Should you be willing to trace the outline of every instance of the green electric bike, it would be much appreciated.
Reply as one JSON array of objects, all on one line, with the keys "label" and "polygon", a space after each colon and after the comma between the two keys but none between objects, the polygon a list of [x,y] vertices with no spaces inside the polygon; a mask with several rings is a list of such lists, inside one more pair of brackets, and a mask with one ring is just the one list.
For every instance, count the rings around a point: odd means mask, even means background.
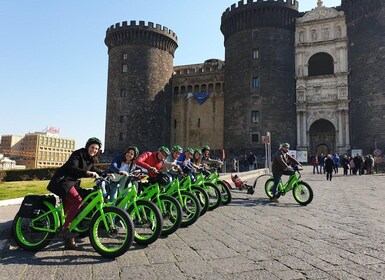
[{"label": "green electric bike", "polygon": [[[83,234],[87,232],[92,246],[97,253],[107,258],[114,258],[122,255],[129,249],[133,242],[134,238],[134,225],[127,212],[114,206],[105,205],[101,188],[96,185],[95,189],[88,191],[88,195],[83,199],[82,206],[77,215],[71,223],[69,230]],[[51,195],[33,195],[26,196],[19,211],[14,218],[12,228],[14,239],[18,246],[27,251],[39,251],[48,245],[54,238],[58,230],[64,224],[65,218],[63,205],[61,201],[57,204],[55,196]]]}]

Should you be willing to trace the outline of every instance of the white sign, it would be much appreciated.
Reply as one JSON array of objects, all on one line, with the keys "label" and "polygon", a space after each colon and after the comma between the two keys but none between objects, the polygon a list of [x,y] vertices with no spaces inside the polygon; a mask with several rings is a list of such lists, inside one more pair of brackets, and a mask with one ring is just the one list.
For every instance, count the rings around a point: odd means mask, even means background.
[{"label": "white sign", "polygon": [[296,158],[299,162],[303,163],[307,163],[308,161],[308,152],[306,151],[297,151],[296,154]]},{"label": "white sign", "polygon": [[351,156],[354,157],[358,155],[361,156],[362,154],[362,149],[352,149],[351,152]]}]

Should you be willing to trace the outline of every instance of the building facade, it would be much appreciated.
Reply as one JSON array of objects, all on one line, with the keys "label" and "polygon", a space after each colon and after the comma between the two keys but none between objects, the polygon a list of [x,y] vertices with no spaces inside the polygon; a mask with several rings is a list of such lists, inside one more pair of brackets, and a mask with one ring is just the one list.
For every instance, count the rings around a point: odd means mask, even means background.
[{"label": "building facade", "polygon": [[[385,149],[385,131],[381,128],[385,115],[385,0],[342,0],[340,6],[332,8],[323,7],[323,1],[313,0],[316,8],[303,13],[298,13],[299,1],[291,0],[243,0],[226,9],[222,15],[220,29],[224,36],[225,61],[210,59],[201,64],[174,66],[172,70],[174,52],[177,46],[176,35],[167,29],[157,25],[132,22],[115,25],[106,31],[106,44],[109,49],[109,67],[107,96],[106,153],[124,149],[125,145],[136,144],[146,149],[155,149],[161,145],[177,144],[194,147],[209,143],[213,149],[224,149],[234,155],[247,154],[251,151],[264,155],[263,136],[270,132],[273,150],[282,142],[288,142],[298,150],[307,151],[309,155],[322,152],[346,154],[352,149],[362,149],[363,154],[372,153],[375,148]],[[131,63],[128,71],[124,72],[124,59],[126,53]],[[125,113],[134,118],[122,124]],[[157,134],[147,133],[155,127],[162,131]],[[156,100],[160,107],[152,108],[150,100]],[[141,69],[162,69],[161,74]],[[126,99],[122,99],[122,89],[126,89]],[[156,83],[157,90],[149,93]],[[138,127],[137,115],[141,121]]]},{"label": "building facade", "polygon": [[[23,165],[27,168],[61,167],[66,162],[75,148],[75,141],[76,140],[58,137],[57,135],[51,135],[46,132],[37,132],[33,133],[29,133],[24,136],[4,135],[2,137],[0,153],[15,160],[19,165]],[[15,140],[20,139],[13,146],[9,146],[10,140]]]}]

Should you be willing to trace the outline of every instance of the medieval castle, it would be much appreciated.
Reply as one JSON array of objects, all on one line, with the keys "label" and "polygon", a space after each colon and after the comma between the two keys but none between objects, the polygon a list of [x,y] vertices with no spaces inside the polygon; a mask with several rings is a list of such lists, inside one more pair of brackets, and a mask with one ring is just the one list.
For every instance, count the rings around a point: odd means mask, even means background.
[{"label": "medieval castle", "polygon": [[167,28],[157,24],[132,21],[118,23],[107,29],[105,41],[109,56],[107,96],[106,130],[105,137],[107,156],[121,151],[128,145],[137,145],[141,151],[157,149],[161,145],[175,145],[198,147],[208,143],[213,149],[224,149],[231,154],[244,154],[251,151],[263,154],[265,135],[270,132],[272,149],[278,148],[280,142],[289,142],[293,149],[308,151],[309,155],[321,152],[347,154],[352,149],[362,149],[363,154],[372,153],[375,148],[385,149],[385,130],[382,126],[385,119],[385,0],[342,0],[340,6],[332,8],[324,7],[321,0],[312,11],[302,13],[298,12],[298,0],[242,0],[223,11],[220,29],[224,36],[225,60],[210,59],[198,64],[178,66],[173,65],[174,52],[178,46],[176,34]]}]

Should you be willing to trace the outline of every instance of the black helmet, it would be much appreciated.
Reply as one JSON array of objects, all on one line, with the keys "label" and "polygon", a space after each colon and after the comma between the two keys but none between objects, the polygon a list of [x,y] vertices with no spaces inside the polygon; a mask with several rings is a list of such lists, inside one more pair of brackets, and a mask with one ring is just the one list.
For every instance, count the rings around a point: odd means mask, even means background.
[{"label": "black helmet", "polygon": [[139,149],[135,146],[129,146],[126,150],[127,153],[129,150],[133,150],[135,155],[134,154],[134,159],[136,159],[139,155]]},{"label": "black helmet", "polygon": [[92,137],[88,139],[85,147],[87,149],[93,144],[97,144],[99,145],[99,149],[101,149],[102,145],[102,143],[99,139],[95,137]]},{"label": "black helmet", "polygon": [[161,146],[158,150],[158,152],[163,152],[168,156],[170,154],[170,150],[165,146]]}]

